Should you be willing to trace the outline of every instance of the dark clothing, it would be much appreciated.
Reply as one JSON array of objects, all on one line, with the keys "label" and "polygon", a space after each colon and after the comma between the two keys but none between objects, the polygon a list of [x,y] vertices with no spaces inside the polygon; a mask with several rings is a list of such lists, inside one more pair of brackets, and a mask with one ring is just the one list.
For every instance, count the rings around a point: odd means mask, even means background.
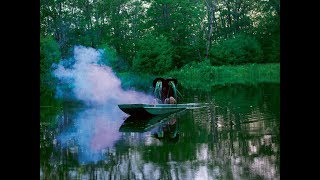
[{"label": "dark clothing", "polygon": [[173,88],[171,86],[170,88],[169,82],[172,81],[175,85],[176,87],[177,85],[177,79],[170,78],[166,79],[162,78],[155,78],[153,82],[153,87],[155,92],[155,87],[157,82],[160,81],[162,82],[161,97],[156,97],[159,98],[162,102],[163,103],[164,103],[166,98],[169,98],[171,96],[176,99],[177,99],[177,96]]}]

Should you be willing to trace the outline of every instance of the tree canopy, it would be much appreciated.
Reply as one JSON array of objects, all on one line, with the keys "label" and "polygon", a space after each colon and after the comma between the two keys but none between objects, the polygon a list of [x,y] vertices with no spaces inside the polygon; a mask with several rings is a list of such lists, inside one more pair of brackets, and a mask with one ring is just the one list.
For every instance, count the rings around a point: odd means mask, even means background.
[{"label": "tree canopy", "polygon": [[250,0],[40,0],[40,34],[42,38],[41,47],[41,61],[42,73],[48,70],[48,65],[59,58],[67,58],[72,51],[73,46],[80,45],[96,48],[102,48],[106,51],[106,55],[112,56],[112,65],[119,71],[131,71],[155,74],[160,74],[172,69],[179,69],[190,63],[201,62],[208,58],[213,66],[224,65],[232,65],[248,63],[270,63],[279,62],[280,54],[280,0],[264,0],[260,1]]}]

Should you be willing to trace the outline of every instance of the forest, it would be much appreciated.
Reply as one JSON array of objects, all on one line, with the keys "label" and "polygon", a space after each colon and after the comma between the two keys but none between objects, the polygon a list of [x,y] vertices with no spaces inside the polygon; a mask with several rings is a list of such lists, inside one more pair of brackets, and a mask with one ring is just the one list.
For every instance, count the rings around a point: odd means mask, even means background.
[{"label": "forest", "polygon": [[52,74],[52,64],[70,56],[75,45],[103,49],[108,60],[105,64],[111,67],[122,79],[138,77],[151,77],[167,75],[180,78],[182,83],[192,76],[204,82],[208,81],[221,83],[222,79],[214,79],[224,73],[227,77],[234,76],[226,81],[235,82],[234,77],[241,77],[249,71],[259,71],[250,74],[251,79],[257,75],[266,81],[279,81],[280,67],[280,0],[262,0],[258,1],[252,0],[40,0],[40,89],[41,95],[54,96],[56,85],[58,81]]}]

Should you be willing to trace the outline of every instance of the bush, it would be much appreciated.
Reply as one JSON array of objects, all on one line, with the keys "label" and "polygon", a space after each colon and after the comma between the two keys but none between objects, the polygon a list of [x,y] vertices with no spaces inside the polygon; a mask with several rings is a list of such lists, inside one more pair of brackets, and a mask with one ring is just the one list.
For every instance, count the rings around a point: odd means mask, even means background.
[{"label": "bush", "polygon": [[151,34],[147,34],[143,39],[139,41],[138,46],[138,51],[133,61],[133,70],[137,72],[141,72],[155,74],[162,74],[167,71],[172,69],[172,58],[173,48],[167,38],[161,35],[157,37]]},{"label": "bush", "polygon": [[128,63],[126,61],[119,57],[117,55],[116,49],[112,47],[107,44],[104,44],[99,47],[99,49],[100,47],[103,51],[101,60],[103,64],[108,66],[112,67],[112,69],[116,72],[123,72],[128,71],[129,67]]},{"label": "bush", "polygon": [[52,75],[51,73],[52,71],[51,67],[53,63],[57,63],[60,59],[61,58],[61,54],[58,43],[55,41],[53,37],[49,36],[45,37],[40,37],[40,91],[41,95],[47,95],[53,97],[55,89],[54,89],[56,81],[56,80]]},{"label": "bush", "polygon": [[247,35],[239,35],[231,39],[228,39],[214,45],[213,46],[210,51],[211,60],[211,64],[214,65],[236,65],[248,63],[258,63],[262,61],[262,58],[263,54],[259,42],[253,38]]},{"label": "bush", "polygon": [[45,71],[49,69],[47,68],[50,68],[53,62],[54,63],[55,63],[59,61],[61,57],[61,53],[60,52],[58,43],[55,41],[53,37],[49,36],[47,37],[40,37],[40,64],[42,69],[40,70]]},{"label": "bush", "polygon": [[280,62],[280,20],[278,16],[271,16],[269,15],[263,19],[259,25],[255,30],[255,35],[257,40],[260,42],[263,53],[263,62],[266,63],[271,63],[276,62],[276,63]]}]

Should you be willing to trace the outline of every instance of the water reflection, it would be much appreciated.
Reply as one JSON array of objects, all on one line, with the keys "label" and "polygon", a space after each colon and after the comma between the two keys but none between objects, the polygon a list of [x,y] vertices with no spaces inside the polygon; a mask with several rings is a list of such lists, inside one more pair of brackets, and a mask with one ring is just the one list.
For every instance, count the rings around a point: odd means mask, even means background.
[{"label": "water reflection", "polygon": [[162,141],[171,142],[177,142],[179,139],[179,134],[178,127],[177,118],[171,118],[168,122],[158,128],[157,131],[153,134],[153,138],[154,137]]},{"label": "water reflection", "polygon": [[[190,110],[172,116],[152,118],[148,117],[128,117],[115,107],[82,109],[69,109],[43,110],[41,125],[41,151],[40,172],[42,179],[190,179],[279,179],[280,152],[279,111],[279,85],[265,85],[253,86],[233,85],[235,86],[218,87],[211,93],[188,92],[190,99],[185,99],[186,102],[209,102],[209,106],[205,108]],[[177,141],[169,141],[173,137],[177,137]]]},{"label": "water reflection", "polygon": [[144,132],[151,131],[156,128],[155,127],[159,126],[158,131],[163,130],[168,128],[165,127],[171,126],[176,124],[176,122],[177,118],[181,116],[187,112],[187,110],[185,109],[174,113],[161,115],[155,116],[149,116],[145,115],[139,116],[141,115],[135,115],[127,117],[119,129],[120,132]]},{"label": "water reflection", "polygon": [[101,108],[95,108],[85,109],[78,112],[74,112],[77,114],[72,114],[74,117],[65,129],[61,133],[57,138],[58,142],[61,142],[62,147],[67,149],[73,156],[77,156],[77,158],[80,164],[97,163],[97,162],[105,159],[104,153],[110,148],[112,148],[113,144],[120,138],[121,133],[117,130],[121,124],[121,113],[114,108],[106,107]]}]

